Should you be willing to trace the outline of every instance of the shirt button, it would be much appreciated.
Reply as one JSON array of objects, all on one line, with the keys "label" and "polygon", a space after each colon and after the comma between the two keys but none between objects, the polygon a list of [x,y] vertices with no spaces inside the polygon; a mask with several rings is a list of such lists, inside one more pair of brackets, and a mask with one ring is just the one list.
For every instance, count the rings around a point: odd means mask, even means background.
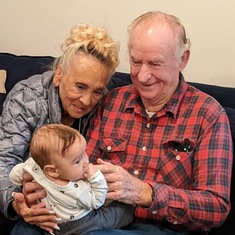
[{"label": "shirt button", "polygon": [[139,173],[138,169],[137,171],[136,169],[134,172],[135,175],[138,175]]},{"label": "shirt button", "polygon": [[175,225],[179,223],[177,221],[173,221],[174,226]]},{"label": "shirt button", "polygon": [[155,211],[152,211],[152,214],[157,214],[157,210],[153,210]]},{"label": "shirt button", "polygon": [[176,160],[180,161],[179,160],[181,159],[180,155],[177,155],[176,158]]},{"label": "shirt button", "polygon": [[143,146],[142,149],[144,151],[146,151],[146,146]]},{"label": "shirt button", "polygon": [[147,123],[146,126],[148,128],[150,128],[150,123]]},{"label": "shirt button", "polygon": [[107,150],[109,151],[113,148],[111,146],[107,146]]}]

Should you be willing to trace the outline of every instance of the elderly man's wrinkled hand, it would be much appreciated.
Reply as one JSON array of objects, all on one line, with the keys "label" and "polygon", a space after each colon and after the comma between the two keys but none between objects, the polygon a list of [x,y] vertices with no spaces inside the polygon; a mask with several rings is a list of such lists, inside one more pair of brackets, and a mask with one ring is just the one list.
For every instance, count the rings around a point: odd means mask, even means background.
[{"label": "elderly man's wrinkled hand", "polygon": [[122,167],[114,165],[110,163],[106,162],[99,158],[97,161],[97,163],[107,182],[109,190],[106,199],[109,200],[114,200],[128,204],[146,206],[150,206],[152,202],[152,189],[149,184],[144,182],[133,176]]}]

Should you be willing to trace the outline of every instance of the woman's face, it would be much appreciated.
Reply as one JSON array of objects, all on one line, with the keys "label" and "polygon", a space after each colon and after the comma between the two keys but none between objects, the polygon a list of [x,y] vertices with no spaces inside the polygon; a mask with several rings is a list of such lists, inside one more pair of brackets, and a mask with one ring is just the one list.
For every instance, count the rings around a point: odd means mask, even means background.
[{"label": "woman's face", "polygon": [[68,114],[71,118],[77,119],[85,115],[91,111],[103,96],[105,88],[109,80],[109,71],[107,67],[103,64],[96,58],[94,56],[83,53],[81,54],[75,55],[66,71],[65,72],[60,64],[57,69],[54,76],[53,80],[53,84],[57,87],[59,87],[59,94],[62,104],[64,114]]}]

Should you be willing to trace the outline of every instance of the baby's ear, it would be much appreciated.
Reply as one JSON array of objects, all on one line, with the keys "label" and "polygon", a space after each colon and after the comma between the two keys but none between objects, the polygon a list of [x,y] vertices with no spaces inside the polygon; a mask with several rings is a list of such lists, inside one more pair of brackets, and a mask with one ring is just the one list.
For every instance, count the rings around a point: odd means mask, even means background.
[{"label": "baby's ear", "polygon": [[53,165],[45,165],[44,168],[44,173],[50,176],[50,177],[57,178],[59,175],[55,166]]}]

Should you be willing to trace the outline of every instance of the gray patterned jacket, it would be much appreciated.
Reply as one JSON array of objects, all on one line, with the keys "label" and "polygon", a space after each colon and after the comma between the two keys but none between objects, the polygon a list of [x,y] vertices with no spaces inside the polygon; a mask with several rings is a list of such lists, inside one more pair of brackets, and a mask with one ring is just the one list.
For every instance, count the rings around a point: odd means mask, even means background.
[{"label": "gray patterned jacket", "polygon": [[[4,104],[2,115],[0,118],[0,209],[5,216],[12,219],[16,219],[18,217],[12,217],[7,212],[9,204],[13,199],[12,192],[21,190],[12,183],[9,178],[9,174],[13,166],[23,161],[28,157],[28,151],[30,140],[35,129],[45,124],[52,123],[60,123],[61,117],[61,107],[58,92],[58,88],[54,87],[52,82],[53,74],[52,70],[39,75],[35,75],[18,83],[9,93]],[[81,133],[84,134],[88,124],[90,116],[94,113],[95,109],[84,118],[82,118],[82,128]]]}]

